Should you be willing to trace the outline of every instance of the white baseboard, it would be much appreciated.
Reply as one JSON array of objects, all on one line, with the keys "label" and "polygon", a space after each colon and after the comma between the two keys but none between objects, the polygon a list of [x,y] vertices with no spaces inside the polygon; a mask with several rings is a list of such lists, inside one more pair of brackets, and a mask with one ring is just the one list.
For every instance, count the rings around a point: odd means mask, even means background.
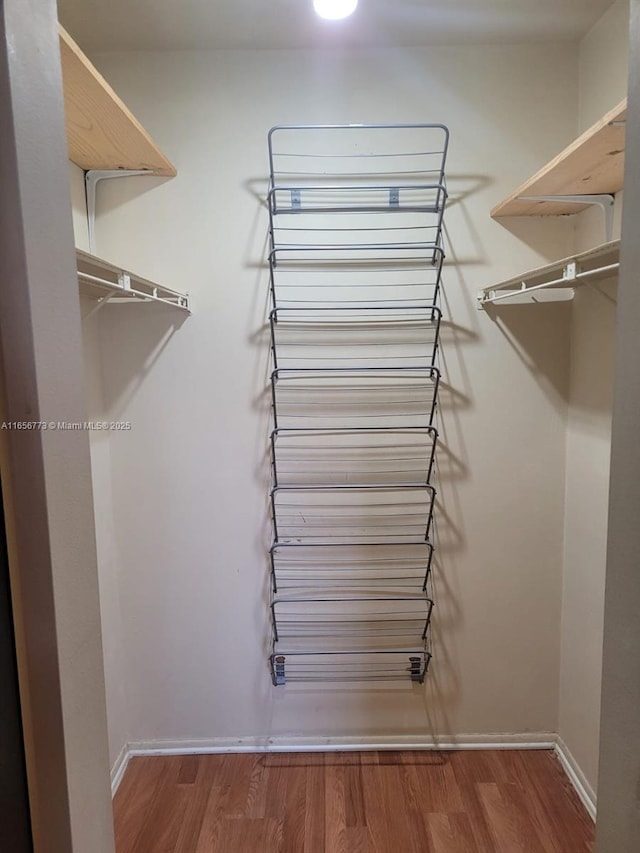
[{"label": "white baseboard", "polygon": [[596,795],[578,764],[562,739],[556,733],[542,733],[466,734],[438,738],[409,736],[323,737],[255,737],[136,741],[124,746],[112,769],[111,774],[112,794],[115,795],[130,758],[134,756],[209,754],[307,752],[386,750],[476,750],[499,749],[505,750],[542,749],[554,750],[564,770],[592,819],[596,816]]},{"label": "white baseboard", "polygon": [[595,792],[589,783],[579,765],[571,753],[566,744],[560,736],[557,736],[555,750],[557,756],[566,774],[571,782],[592,820],[596,820],[597,800]]},{"label": "white baseboard", "polygon": [[114,797],[122,780],[125,771],[132,753],[131,753],[129,744],[125,744],[119,754],[111,770],[111,789],[112,797]]},{"label": "white baseboard", "polygon": [[466,734],[439,738],[410,736],[320,737],[267,737],[219,738],[196,740],[173,740],[131,742],[128,746],[129,755],[215,754],[228,753],[344,751],[384,750],[529,749],[555,749],[556,737],[553,733],[530,734],[507,733],[490,735]]}]

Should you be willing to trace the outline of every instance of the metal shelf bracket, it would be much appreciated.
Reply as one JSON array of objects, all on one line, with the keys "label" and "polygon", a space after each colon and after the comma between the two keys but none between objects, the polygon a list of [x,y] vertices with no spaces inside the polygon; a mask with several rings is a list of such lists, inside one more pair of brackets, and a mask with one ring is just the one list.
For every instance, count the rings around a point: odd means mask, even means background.
[{"label": "metal shelf bracket", "polygon": [[97,184],[102,180],[136,176],[153,175],[152,170],[130,170],[119,169],[115,170],[89,170],[85,172],[85,189],[87,212],[89,250],[92,254],[95,253],[95,214],[96,204]]},{"label": "metal shelf bracket", "polygon": [[615,196],[611,194],[578,194],[576,195],[552,195],[530,196],[518,196],[519,200],[526,201],[532,201],[555,202],[580,205],[592,205],[599,206],[602,210],[604,215],[605,237],[605,242],[612,241]]}]

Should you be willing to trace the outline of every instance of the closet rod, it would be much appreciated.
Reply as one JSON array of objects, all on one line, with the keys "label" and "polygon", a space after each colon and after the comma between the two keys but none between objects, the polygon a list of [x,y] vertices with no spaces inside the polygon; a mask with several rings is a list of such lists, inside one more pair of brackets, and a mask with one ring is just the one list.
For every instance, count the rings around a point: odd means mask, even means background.
[{"label": "closet rod", "polygon": [[[77,276],[79,281],[83,281],[89,284],[109,290],[114,294],[119,293],[124,295],[125,299],[116,301],[128,301],[132,300],[153,301],[163,303],[190,312],[188,296],[172,292],[158,286],[155,290],[159,290],[171,294],[167,296],[159,296],[155,293],[151,293],[138,290],[130,286],[126,286],[122,283],[118,283],[82,272],[78,271]],[[110,301],[114,301],[113,297]]]},{"label": "closet rod", "polygon": [[518,296],[528,295],[533,292],[563,284],[566,285],[575,282],[579,282],[583,279],[594,276],[602,276],[619,270],[619,262],[589,270],[574,273],[573,275],[566,275],[560,278],[534,286],[528,287],[523,283],[520,290],[514,290],[494,295],[496,291],[490,291],[490,295],[482,297],[481,304],[493,304],[500,301]]}]

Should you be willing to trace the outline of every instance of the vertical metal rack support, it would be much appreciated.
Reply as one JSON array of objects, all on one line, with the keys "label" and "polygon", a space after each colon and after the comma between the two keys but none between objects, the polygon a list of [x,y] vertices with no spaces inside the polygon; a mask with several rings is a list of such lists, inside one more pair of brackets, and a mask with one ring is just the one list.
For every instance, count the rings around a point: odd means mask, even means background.
[{"label": "vertical metal rack support", "polygon": [[429,589],[433,555],[434,463],[438,436],[436,426],[441,275],[444,258],[442,227],[447,197],[445,168],[450,133],[442,124],[399,124],[395,125],[354,125],[276,126],[269,131],[269,254],[272,431],[270,438],[272,482],[270,494],[273,540],[270,552],[272,647],[269,662],[274,686],[295,682],[401,680],[422,684],[431,660],[429,630],[433,604]]}]

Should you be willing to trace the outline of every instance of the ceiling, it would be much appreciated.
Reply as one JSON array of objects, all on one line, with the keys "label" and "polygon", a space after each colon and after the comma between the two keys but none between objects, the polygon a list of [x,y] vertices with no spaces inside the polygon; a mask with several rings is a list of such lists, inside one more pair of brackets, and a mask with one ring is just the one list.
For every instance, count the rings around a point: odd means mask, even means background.
[{"label": "ceiling", "polygon": [[579,39],[611,4],[614,0],[359,0],[359,6],[352,18],[337,22],[322,21],[313,13],[312,0],[107,0],[58,0],[60,19],[84,50],[146,50],[232,48],[288,48],[339,45],[412,45],[442,43],[467,43],[551,41]]}]

